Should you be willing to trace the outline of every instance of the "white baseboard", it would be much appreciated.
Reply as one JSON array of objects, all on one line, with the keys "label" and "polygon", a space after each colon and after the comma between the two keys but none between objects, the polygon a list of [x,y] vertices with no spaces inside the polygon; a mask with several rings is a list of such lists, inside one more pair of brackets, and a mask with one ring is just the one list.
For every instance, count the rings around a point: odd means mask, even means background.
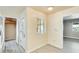
[{"label": "white baseboard", "polygon": [[61,47],[57,45],[52,43],[47,43],[50,45],[59,49],[63,49],[63,46],[61,46]]},{"label": "white baseboard", "polygon": [[63,36],[67,38],[79,39],[79,38],[75,37]]},{"label": "white baseboard", "polygon": [[61,50],[62,49],[64,49],[57,46],[50,44],[47,45],[51,45],[51,46]]}]

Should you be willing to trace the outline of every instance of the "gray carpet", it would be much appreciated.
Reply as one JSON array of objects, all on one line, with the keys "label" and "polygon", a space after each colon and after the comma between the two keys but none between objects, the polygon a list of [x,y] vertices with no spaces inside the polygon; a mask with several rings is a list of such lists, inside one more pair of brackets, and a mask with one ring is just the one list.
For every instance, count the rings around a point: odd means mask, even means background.
[{"label": "gray carpet", "polygon": [[79,53],[79,39],[66,38],[64,38],[63,41],[64,41],[63,44],[63,49],[59,49],[50,45],[46,45],[32,52],[33,53]]},{"label": "gray carpet", "polygon": [[63,41],[64,45],[63,47],[64,47],[62,52],[67,53],[79,53],[79,39],[68,38],[64,38],[64,43]]},{"label": "gray carpet", "polygon": [[61,49],[59,49],[55,47],[54,47],[51,45],[48,44],[32,52],[33,53],[60,53],[61,51]]}]

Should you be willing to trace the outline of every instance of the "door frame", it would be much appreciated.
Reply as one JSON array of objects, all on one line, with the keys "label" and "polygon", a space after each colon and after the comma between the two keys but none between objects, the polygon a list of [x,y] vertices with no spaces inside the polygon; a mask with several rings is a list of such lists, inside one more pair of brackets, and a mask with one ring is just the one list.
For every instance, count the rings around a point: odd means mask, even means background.
[{"label": "door frame", "polygon": [[[15,18],[16,19],[16,41],[18,43],[18,18],[17,17],[12,17],[12,16],[5,16],[4,19],[5,17]],[[5,38],[5,26],[4,26],[4,38]],[[5,21],[4,21],[5,22]],[[5,23],[4,23],[5,24]]]}]

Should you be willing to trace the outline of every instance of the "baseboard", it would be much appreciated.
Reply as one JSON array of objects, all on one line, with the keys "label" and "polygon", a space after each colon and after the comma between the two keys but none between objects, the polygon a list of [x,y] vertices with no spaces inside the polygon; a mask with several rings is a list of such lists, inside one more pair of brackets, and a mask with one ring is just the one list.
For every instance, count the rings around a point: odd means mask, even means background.
[{"label": "baseboard", "polygon": [[43,44],[35,48],[28,51],[26,52],[29,53],[30,53],[46,45],[48,44]]},{"label": "baseboard", "polygon": [[60,48],[56,46],[50,44],[46,44],[49,45],[60,50],[64,49],[62,48]]},{"label": "baseboard", "polygon": [[5,40],[6,42],[9,41],[15,40],[17,39],[13,39],[9,40],[11,39],[7,40],[9,39]]},{"label": "baseboard", "polygon": [[75,37],[63,36],[67,38],[79,39],[79,38]]},{"label": "baseboard", "polygon": [[47,43],[50,45],[54,47],[59,49],[63,49],[63,47],[60,47],[55,44]]}]

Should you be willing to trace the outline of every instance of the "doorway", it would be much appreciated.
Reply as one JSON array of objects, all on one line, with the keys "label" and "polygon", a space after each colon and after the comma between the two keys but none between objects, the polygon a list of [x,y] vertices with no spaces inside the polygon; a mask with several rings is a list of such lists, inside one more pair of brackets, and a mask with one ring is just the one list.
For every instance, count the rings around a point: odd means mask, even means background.
[{"label": "doorway", "polygon": [[68,19],[64,18],[63,21],[63,45],[64,49],[63,47],[63,52],[68,53],[78,53],[79,51],[79,46],[78,48],[79,44],[79,18],[66,18]]},{"label": "doorway", "polygon": [[5,28],[4,33],[5,33],[4,37],[5,37],[4,41],[5,45],[5,48],[3,52],[6,53],[23,53],[24,51],[24,50],[17,42],[18,39],[17,36],[18,38],[17,33],[18,33],[17,28],[18,30],[17,23],[17,19],[16,18],[6,17],[5,18],[5,27],[4,25]]},{"label": "doorway", "polygon": [[12,40],[16,40],[16,19],[14,18],[6,17],[5,20],[5,42],[12,41]]}]

